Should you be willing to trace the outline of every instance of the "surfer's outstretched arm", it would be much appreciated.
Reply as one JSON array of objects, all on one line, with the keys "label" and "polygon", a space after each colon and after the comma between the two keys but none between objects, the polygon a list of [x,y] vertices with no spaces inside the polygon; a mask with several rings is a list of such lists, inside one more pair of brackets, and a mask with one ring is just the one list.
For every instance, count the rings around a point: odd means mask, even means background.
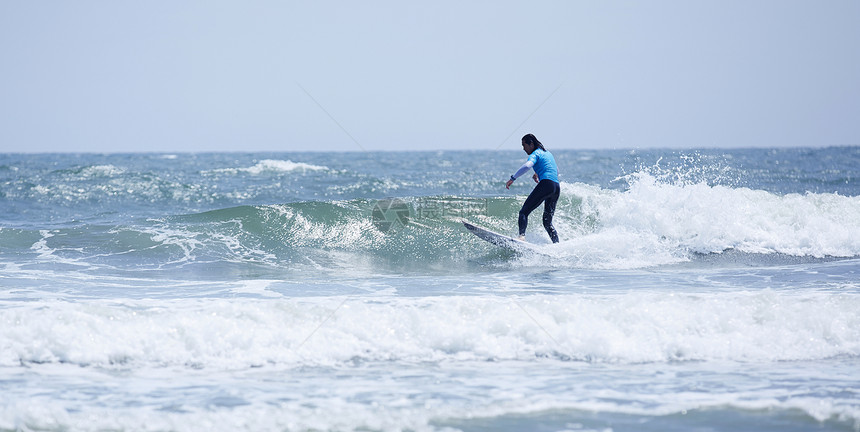
[{"label": "surfer's outstretched arm", "polygon": [[514,180],[524,174],[529,170],[533,168],[534,164],[531,160],[527,160],[509,179],[506,184],[506,189],[510,187]]},{"label": "surfer's outstretched arm", "polygon": [[531,160],[527,160],[517,171],[513,176],[512,174],[512,179],[515,179],[526,173],[529,170],[533,168],[534,164]]}]

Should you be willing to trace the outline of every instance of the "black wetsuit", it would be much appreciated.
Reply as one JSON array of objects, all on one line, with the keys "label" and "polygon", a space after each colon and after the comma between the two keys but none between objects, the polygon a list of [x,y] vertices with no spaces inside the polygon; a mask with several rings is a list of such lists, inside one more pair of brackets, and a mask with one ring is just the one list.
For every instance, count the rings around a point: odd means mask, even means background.
[{"label": "black wetsuit", "polygon": [[542,219],[544,227],[554,243],[559,243],[558,235],[552,224],[552,221],[556,206],[557,201],[560,195],[560,187],[559,183],[548,179],[543,179],[537,184],[524,203],[519,213],[519,217],[518,222],[520,235],[525,235],[529,214],[543,202],[544,204],[544,210]]}]

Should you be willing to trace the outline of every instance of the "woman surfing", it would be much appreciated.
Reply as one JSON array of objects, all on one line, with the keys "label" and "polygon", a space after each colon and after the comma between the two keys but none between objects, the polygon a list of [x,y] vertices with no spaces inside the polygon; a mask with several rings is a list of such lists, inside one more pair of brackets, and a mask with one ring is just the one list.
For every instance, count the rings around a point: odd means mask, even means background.
[{"label": "woman surfing", "polygon": [[524,241],[529,214],[542,203],[544,203],[543,224],[553,243],[559,243],[558,235],[552,224],[553,217],[557,201],[560,195],[560,186],[558,180],[558,169],[552,154],[546,150],[533,134],[527,134],[521,138],[523,150],[529,155],[527,160],[506,183],[506,188],[509,189],[512,183],[530,169],[534,169],[533,179],[537,184],[524,203],[519,213],[518,225],[519,229],[519,239]]}]

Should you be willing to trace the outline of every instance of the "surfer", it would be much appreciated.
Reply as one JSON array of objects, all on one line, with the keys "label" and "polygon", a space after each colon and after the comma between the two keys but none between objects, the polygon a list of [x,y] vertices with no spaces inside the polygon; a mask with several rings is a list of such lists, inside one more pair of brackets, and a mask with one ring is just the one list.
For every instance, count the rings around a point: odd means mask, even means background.
[{"label": "surfer", "polygon": [[559,242],[558,235],[552,224],[553,217],[557,201],[560,195],[560,186],[558,180],[558,171],[556,163],[552,154],[546,150],[533,134],[527,134],[521,138],[523,150],[529,155],[527,160],[506,183],[507,190],[515,180],[529,170],[533,168],[535,172],[533,178],[537,184],[524,203],[519,213],[518,225],[519,229],[519,239],[524,241],[529,214],[542,203],[544,202],[543,225],[554,244]]}]

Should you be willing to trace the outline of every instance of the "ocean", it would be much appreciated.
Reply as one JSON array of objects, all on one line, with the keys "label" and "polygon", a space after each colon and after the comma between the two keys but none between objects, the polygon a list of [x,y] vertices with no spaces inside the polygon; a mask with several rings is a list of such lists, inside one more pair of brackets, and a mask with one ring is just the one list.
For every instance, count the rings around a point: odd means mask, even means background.
[{"label": "ocean", "polygon": [[504,181],[525,161],[525,153],[517,151],[207,153],[193,154],[0,154],[0,431],[860,431],[860,147],[668,150],[551,150],[558,162],[562,190],[554,221],[562,242],[553,245],[540,224],[541,208],[532,213],[527,237],[541,252],[514,252],[491,245],[463,229],[463,220],[503,233],[516,234],[517,212],[534,184],[526,175],[506,191]]}]

